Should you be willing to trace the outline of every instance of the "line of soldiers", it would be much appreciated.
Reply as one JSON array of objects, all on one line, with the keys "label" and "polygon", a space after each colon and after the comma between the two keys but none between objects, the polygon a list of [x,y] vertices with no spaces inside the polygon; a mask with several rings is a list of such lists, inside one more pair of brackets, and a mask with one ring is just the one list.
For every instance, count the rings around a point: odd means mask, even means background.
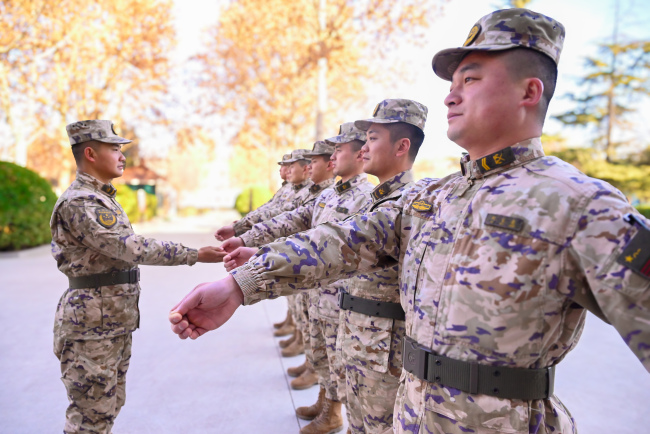
[{"label": "line of soldiers", "polygon": [[[650,372],[650,224],[628,202],[623,194],[606,182],[588,177],[558,158],[545,156],[541,143],[542,127],[557,79],[557,67],[565,36],[564,26],[552,18],[523,8],[499,10],[480,18],[461,47],[439,51],[431,61],[435,75],[452,83],[446,102],[449,138],[467,151],[460,160],[460,171],[443,178],[411,182],[409,171],[420,143],[427,109],[411,100],[385,100],[376,108],[372,119],[355,122],[354,126],[367,134],[362,156],[365,172],[375,174],[382,182],[356,210],[321,221],[318,209],[336,205],[337,191],[290,211],[257,221],[249,230],[225,241],[227,278],[197,286],[172,308],[169,318],[173,332],[183,339],[195,339],[225,323],[239,307],[275,297],[309,293],[309,346],[315,366],[318,346],[324,342],[330,373],[317,369],[322,390],[317,403],[302,414],[319,416],[301,432],[333,432],[340,431],[337,400],[345,402],[350,415],[349,432],[444,433],[576,433],[576,422],[553,391],[555,368],[578,342],[588,311],[614,326],[636,357]],[[330,296],[339,292],[339,321],[320,314],[333,307]]]},{"label": "line of soldiers", "polygon": [[[296,409],[298,418],[313,421],[302,429],[301,433],[330,433],[342,428],[341,404],[345,403],[351,432],[382,432],[392,428],[393,409],[401,367],[399,344],[404,334],[404,312],[399,305],[398,266],[396,261],[389,261],[380,269],[348,279],[343,279],[289,296],[290,319],[278,326],[295,323],[297,332],[284,345],[283,356],[297,355],[303,348],[306,355],[305,364],[288,370],[289,375],[298,377],[290,383],[294,389],[308,388],[318,380],[320,387],[317,403]],[[312,150],[295,150],[278,164],[289,165],[288,181],[293,184],[290,194],[284,195],[282,189],[267,204],[232,225],[221,228],[215,233],[216,239],[225,240],[221,247],[230,254],[236,250],[240,260],[252,256],[260,246],[329,222],[339,222],[357,213],[365,212],[378,203],[395,200],[413,184],[412,166],[423,140],[427,108],[418,102],[404,99],[387,99],[378,104],[371,119],[341,124],[338,135],[315,143]],[[381,183],[375,187],[369,181],[366,174],[375,175]],[[304,168],[310,166],[311,180],[304,182]],[[237,267],[234,261],[225,265],[228,270]]]}]

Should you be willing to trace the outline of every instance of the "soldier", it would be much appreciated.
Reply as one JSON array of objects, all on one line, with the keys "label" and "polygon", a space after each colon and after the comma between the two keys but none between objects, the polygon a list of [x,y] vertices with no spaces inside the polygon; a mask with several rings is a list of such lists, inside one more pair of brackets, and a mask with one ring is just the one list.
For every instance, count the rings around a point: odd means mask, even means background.
[{"label": "soldier", "polygon": [[126,163],[120,147],[131,141],[118,136],[109,120],[88,120],[70,124],[66,128],[78,170],[76,179],[57,201],[51,218],[52,252],[59,269],[69,278],[69,286],[58,303],[54,327],[54,352],[61,363],[62,380],[65,386],[70,404],[66,412],[65,432],[109,433],[116,417],[125,401],[125,378],[131,354],[131,334],[139,325],[138,297],[140,292],[138,265],[192,265],[197,262],[220,262],[225,254],[220,248],[204,247],[198,251],[179,244],[149,239],[134,234],[127,216],[115,199],[116,190],[111,184],[111,180],[122,175]]},{"label": "soldier", "polygon": [[[364,160],[362,149],[365,142],[365,133],[357,128],[351,122],[341,125],[338,136],[316,143],[312,152],[312,172],[318,165],[329,164],[334,168],[334,175],[342,177],[335,186],[322,192],[316,200],[293,211],[281,214],[270,221],[258,224],[240,237],[226,241],[222,247],[228,252],[242,246],[258,246],[316,226],[324,222],[341,220],[356,212],[369,201],[373,186],[363,172]],[[338,334],[339,320],[338,295],[343,286],[343,281],[309,290],[308,316],[309,322],[309,348],[306,352],[308,362],[317,374],[320,390],[317,402],[313,405],[296,409],[298,418],[314,421],[300,431],[304,433],[328,433],[344,425],[341,414],[341,400],[345,395],[343,389],[339,390],[340,385],[344,387],[344,373],[336,352],[336,341]],[[257,249],[240,250],[242,255],[251,256]],[[292,387],[303,378],[304,374],[292,382]]]},{"label": "soldier", "polygon": [[[489,14],[476,22],[463,46],[438,52],[433,59],[434,73],[452,84],[445,103],[448,108],[448,137],[468,151],[461,159],[462,170],[368,213],[337,224],[329,223],[266,247],[224,280],[196,287],[170,314],[173,330],[182,338],[195,338],[225,322],[241,303],[249,304],[373,267],[387,256],[400,261],[400,297],[406,316],[404,368],[395,408],[394,427],[395,432],[576,432],[575,422],[552,390],[555,367],[577,343],[588,310],[613,325],[646,369],[650,371],[650,222],[633,208],[622,193],[604,181],[588,177],[558,158],[544,156],[540,138],[547,108],[553,94],[565,28],[552,18],[524,9],[506,9]],[[301,254],[298,266],[296,253],[286,254],[286,245]],[[200,315],[210,308],[209,322]]]}]

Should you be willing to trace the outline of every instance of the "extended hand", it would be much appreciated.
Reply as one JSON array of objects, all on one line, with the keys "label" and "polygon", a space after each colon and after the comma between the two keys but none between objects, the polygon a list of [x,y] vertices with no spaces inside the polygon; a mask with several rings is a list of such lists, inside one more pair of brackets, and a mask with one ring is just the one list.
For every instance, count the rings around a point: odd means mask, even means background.
[{"label": "extended hand", "polygon": [[216,239],[220,241],[224,241],[228,239],[233,237],[235,234],[233,225],[232,224],[223,227],[217,230],[214,235]]},{"label": "extended hand", "polygon": [[206,246],[199,249],[198,253],[198,257],[197,261],[205,263],[215,263],[222,262],[224,257],[228,253],[221,247]]},{"label": "extended hand", "polygon": [[228,320],[242,303],[244,299],[242,291],[233,277],[230,275],[218,281],[200,284],[196,287],[179,303],[170,311],[169,317],[172,331],[182,339],[195,339],[207,332],[218,328]]},{"label": "extended hand", "polygon": [[221,245],[222,248],[225,252],[230,253],[234,251],[236,249],[244,246],[244,244],[243,240],[239,237],[235,237],[227,240]]},{"label": "extended hand", "polygon": [[244,264],[249,259],[259,250],[257,248],[239,247],[224,257],[224,265],[227,271],[229,272]]}]

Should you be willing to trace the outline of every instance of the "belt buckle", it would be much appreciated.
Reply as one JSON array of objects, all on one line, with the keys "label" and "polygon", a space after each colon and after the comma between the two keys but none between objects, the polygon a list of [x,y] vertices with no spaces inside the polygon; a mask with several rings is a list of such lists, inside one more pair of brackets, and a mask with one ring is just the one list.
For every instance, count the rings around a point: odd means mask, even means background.
[{"label": "belt buckle", "polygon": [[136,269],[131,269],[129,273],[130,281],[130,283],[137,283],[140,279],[140,272],[139,268],[134,268]]},{"label": "belt buckle", "polygon": [[415,340],[414,340],[405,335],[403,349],[403,366],[405,370],[423,380],[426,380],[427,360],[427,352],[422,349]]},{"label": "belt buckle", "polygon": [[342,288],[339,292],[338,297],[338,302],[339,308],[346,310],[348,309],[344,306],[345,295],[348,293],[344,290]]}]

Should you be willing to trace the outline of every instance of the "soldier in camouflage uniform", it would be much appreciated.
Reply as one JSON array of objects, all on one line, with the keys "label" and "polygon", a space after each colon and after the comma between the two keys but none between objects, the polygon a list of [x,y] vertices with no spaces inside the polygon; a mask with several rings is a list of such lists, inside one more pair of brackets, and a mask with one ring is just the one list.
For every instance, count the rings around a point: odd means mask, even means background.
[{"label": "soldier in camouflage uniform", "polygon": [[[281,161],[277,163],[280,166],[279,173],[282,180],[282,184],[271,199],[256,209],[256,211],[262,209],[275,205],[280,206],[287,201],[292,194],[293,190],[292,185],[287,179],[290,164],[285,161],[292,159],[291,158],[291,154],[284,154]],[[215,232],[215,238],[217,235]]]},{"label": "soldier in camouflage uniform", "polygon": [[91,120],[73,123],[66,127],[78,169],[76,180],[59,198],[54,208],[50,224],[52,235],[52,253],[61,272],[69,278],[69,287],[58,302],[54,326],[54,352],[61,363],[62,380],[66,388],[70,404],[67,410],[64,432],[109,433],[116,417],[125,401],[125,378],[131,354],[131,334],[139,325],[139,264],[158,265],[192,265],[196,262],[219,262],[225,254],[221,249],[206,247],[198,251],[179,244],[144,238],[134,234],[126,214],[115,198],[116,191],[110,180],[123,174],[125,159],[120,149],[122,145],[131,141],[116,135],[111,122],[106,120]]},{"label": "soldier in camouflage uniform", "polygon": [[[324,222],[341,220],[356,212],[370,200],[370,193],[374,188],[363,172],[364,163],[362,149],[365,142],[365,133],[357,128],[352,122],[341,125],[338,136],[317,143],[311,154],[313,167],[317,163],[316,159],[326,155],[327,159],[332,155],[330,164],[334,165],[334,174],[342,178],[334,186],[323,191],[316,200],[291,212],[284,213],[267,222],[256,224],[253,228],[238,239],[228,240],[223,246],[224,250],[231,251],[238,247],[247,246],[258,246],[316,226]],[[307,420],[316,419],[300,431],[307,433],[325,433],[342,426],[343,422],[340,412],[341,398],[345,395],[343,390],[339,390],[339,383],[344,386],[344,373],[336,352],[336,340],[338,335],[339,319],[338,296],[345,282],[336,283],[309,290],[309,315],[310,351],[306,351],[309,361],[317,373],[321,389],[316,404],[306,407],[301,407],[296,410],[298,417]],[[248,257],[258,249],[247,249]],[[240,250],[240,256],[245,256],[244,252]]]},{"label": "soldier in camouflage uniform", "polygon": [[[445,102],[448,108],[448,137],[470,152],[462,157],[460,171],[391,202],[339,224],[328,223],[277,243],[268,244],[229,277],[194,290],[171,313],[172,330],[184,338],[195,338],[225,321],[241,302],[248,304],[374,268],[386,257],[400,260],[400,299],[406,314],[404,368],[395,408],[394,428],[395,432],[576,433],[576,423],[553,391],[554,369],[578,342],[588,310],[613,325],[646,369],[650,371],[650,222],[633,208],[622,193],[604,181],[588,177],[560,159],[544,155],[540,139],[546,109],[552,97],[565,28],[552,18],[524,9],[506,9],[484,16],[472,29],[463,47],[440,51],[432,60],[435,74],[453,83]],[[207,323],[196,314],[217,306]],[[209,294],[212,302],[198,309],[198,301]]]}]

